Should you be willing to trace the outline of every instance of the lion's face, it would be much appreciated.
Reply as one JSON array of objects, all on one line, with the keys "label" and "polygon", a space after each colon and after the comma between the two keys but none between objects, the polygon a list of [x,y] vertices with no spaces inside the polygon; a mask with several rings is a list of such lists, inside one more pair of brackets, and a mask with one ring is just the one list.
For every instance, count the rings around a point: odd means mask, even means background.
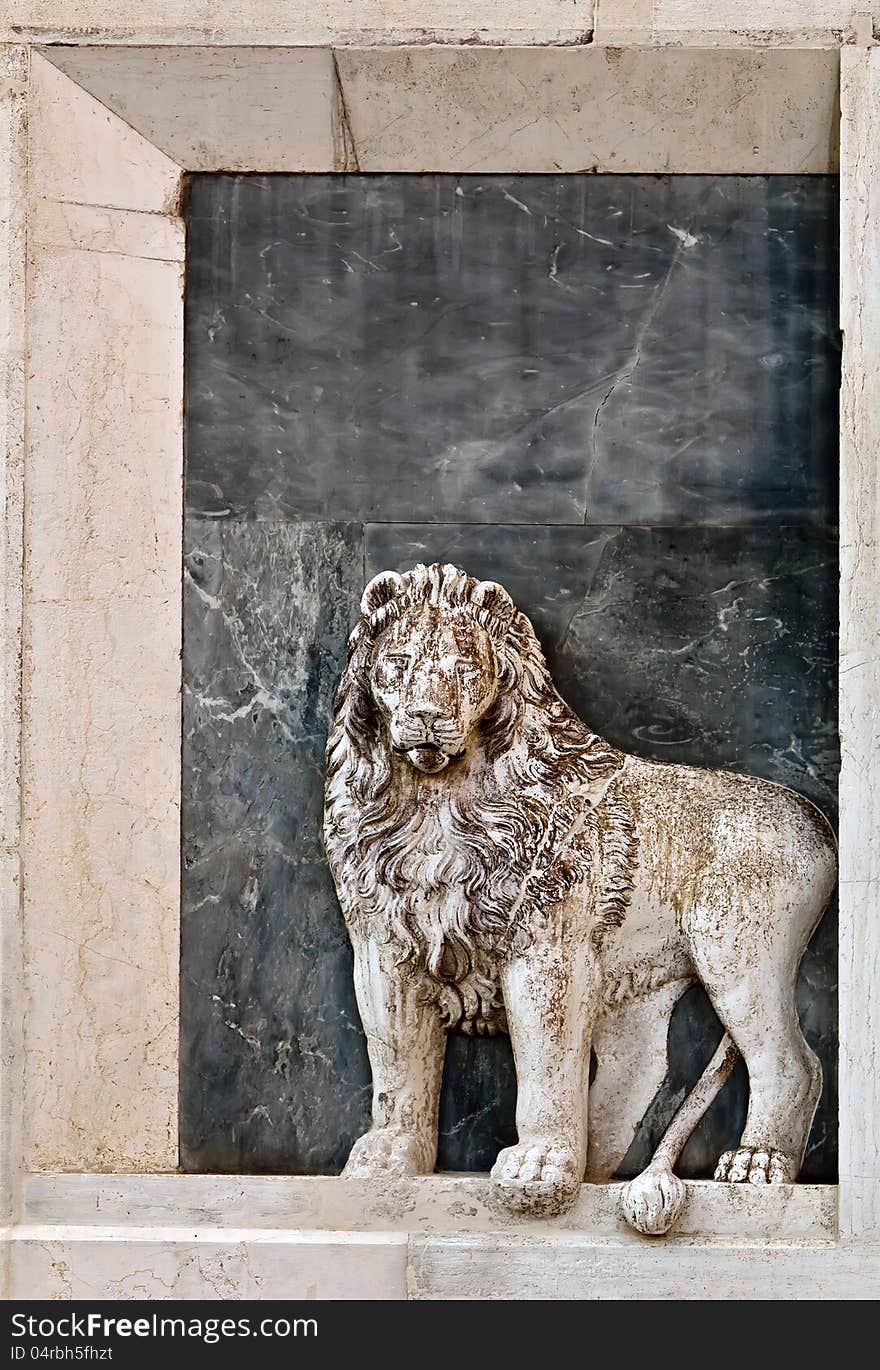
[{"label": "lion's face", "polygon": [[369,677],[372,694],[386,721],[394,751],[405,755],[412,766],[426,774],[437,774],[465,753],[475,727],[497,699],[499,670],[496,649],[490,634],[468,614],[426,605],[406,611],[381,639],[375,651]]}]

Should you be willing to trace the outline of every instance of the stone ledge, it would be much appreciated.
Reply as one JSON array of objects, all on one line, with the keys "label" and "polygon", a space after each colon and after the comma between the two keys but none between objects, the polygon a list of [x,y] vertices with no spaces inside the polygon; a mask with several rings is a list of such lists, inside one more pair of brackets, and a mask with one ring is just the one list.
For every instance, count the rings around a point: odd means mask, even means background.
[{"label": "stone ledge", "polygon": [[[124,1236],[127,1230],[223,1231],[214,1235],[223,1240],[238,1240],[233,1230],[270,1231],[284,1235],[292,1228],[326,1232],[440,1234],[533,1237],[551,1241],[574,1238],[607,1246],[651,1246],[655,1243],[634,1233],[618,1215],[620,1184],[584,1185],[574,1210],[554,1221],[525,1218],[502,1211],[491,1202],[487,1176],[442,1175],[376,1182],[345,1180],[332,1176],[244,1176],[195,1174],[109,1175],[40,1173],[25,1177],[21,1229],[13,1229],[19,1240],[30,1225],[80,1230],[112,1229]],[[677,1229],[663,1242],[680,1246],[712,1241],[833,1244],[837,1234],[837,1186],[800,1185],[762,1188],[695,1181],[687,1183],[688,1199]]]}]

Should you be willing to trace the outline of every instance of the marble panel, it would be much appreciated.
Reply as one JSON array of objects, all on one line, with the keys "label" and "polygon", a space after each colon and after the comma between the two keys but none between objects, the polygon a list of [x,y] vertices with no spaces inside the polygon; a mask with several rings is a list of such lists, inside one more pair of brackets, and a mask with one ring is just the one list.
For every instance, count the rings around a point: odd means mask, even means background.
[{"label": "marble panel", "polygon": [[[26,1038],[24,1167],[131,1170],[176,1167],[177,1006],[180,810],[180,603],[183,454],[182,262],[155,257],[162,244],[173,254],[177,236],[161,212],[46,204],[28,219],[28,322],[26,364],[26,471],[23,528],[23,652],[16,692],[21,702],[22,907],[16,922],[23,935]],[[106,200],[132,201],[134,136],[127,128],[119,141],[108,114],[101,143]],[[147,159],[140,166],[141,203],[159,209],[167,177]],[[118,198],[106,168],[121,165]]]},{"label": "marble panel", "polygon": [[836,182],[830,177],[539,176],[196,177],[188,205],[187,402],[189,511],[225,516],[518,523],[724,523],[835,518],[839,337],[836,318]]},{"label": "marble panel", "polygon": [[317,1171],[338,1169],[367,1117],[369,1070],[353,992],[350,948],[321,846],[322,760],[329,709],[344,654],[351,607],[362,589],[362,534],[357,526],[301,524],[245,525],[189,522],[185,556],[184,753],[186,788],[183,851],[180,1126],[182,1163],[187,1169]]}]

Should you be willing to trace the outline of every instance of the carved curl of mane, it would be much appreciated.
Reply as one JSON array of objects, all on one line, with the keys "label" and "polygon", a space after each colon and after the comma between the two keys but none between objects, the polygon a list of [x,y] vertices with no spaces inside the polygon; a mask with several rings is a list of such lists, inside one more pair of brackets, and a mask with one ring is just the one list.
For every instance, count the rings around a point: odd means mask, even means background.
[{"label": "carved curl of mane", "polygon": [[[584,725],[557,694],[532,625],[498,585],[477,581],[452,565],[434,565],[377,577],[365,592],[361,615],[350,636],[348,660],[335,700],[333,725],[328,742],[325,840],[346,918],[356,921],[380,940],[397,943],[401,960],[459,991],[444,1008],[451,1022],[492,1024],[491,963],[537,936],[542,914],[586,881],[593,901],[594,941],[622,922],[632,890],[636,845],[632,812],[613,781],[626,758]],[[424,604],[471,616],[493,637],[499,665],[499,693],[495,704],[479,725],[485,762],[480,786],[442,788],[442,812],[426,812],[424,784],[413,768],[393,755],[384,725],[370,691],[369,674],[374,649],[388,628],[403,614]],[[431,823],[442,838],[443,858],[426,877],[424,854]],[[457,892],[440,921],[425,916],[426,901],[452,889]]]}]

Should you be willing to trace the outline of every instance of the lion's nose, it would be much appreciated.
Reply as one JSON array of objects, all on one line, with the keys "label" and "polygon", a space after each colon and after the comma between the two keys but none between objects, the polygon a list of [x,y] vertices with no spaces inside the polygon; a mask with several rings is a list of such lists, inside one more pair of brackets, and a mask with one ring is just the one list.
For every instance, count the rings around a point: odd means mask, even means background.
[{"label": "lion's nose", "polygon": [[443,711],[439,705],[427,701],[423,701],[409,705],[409,712],[415,717],[427,722],[431,721],[440,716]]}]

